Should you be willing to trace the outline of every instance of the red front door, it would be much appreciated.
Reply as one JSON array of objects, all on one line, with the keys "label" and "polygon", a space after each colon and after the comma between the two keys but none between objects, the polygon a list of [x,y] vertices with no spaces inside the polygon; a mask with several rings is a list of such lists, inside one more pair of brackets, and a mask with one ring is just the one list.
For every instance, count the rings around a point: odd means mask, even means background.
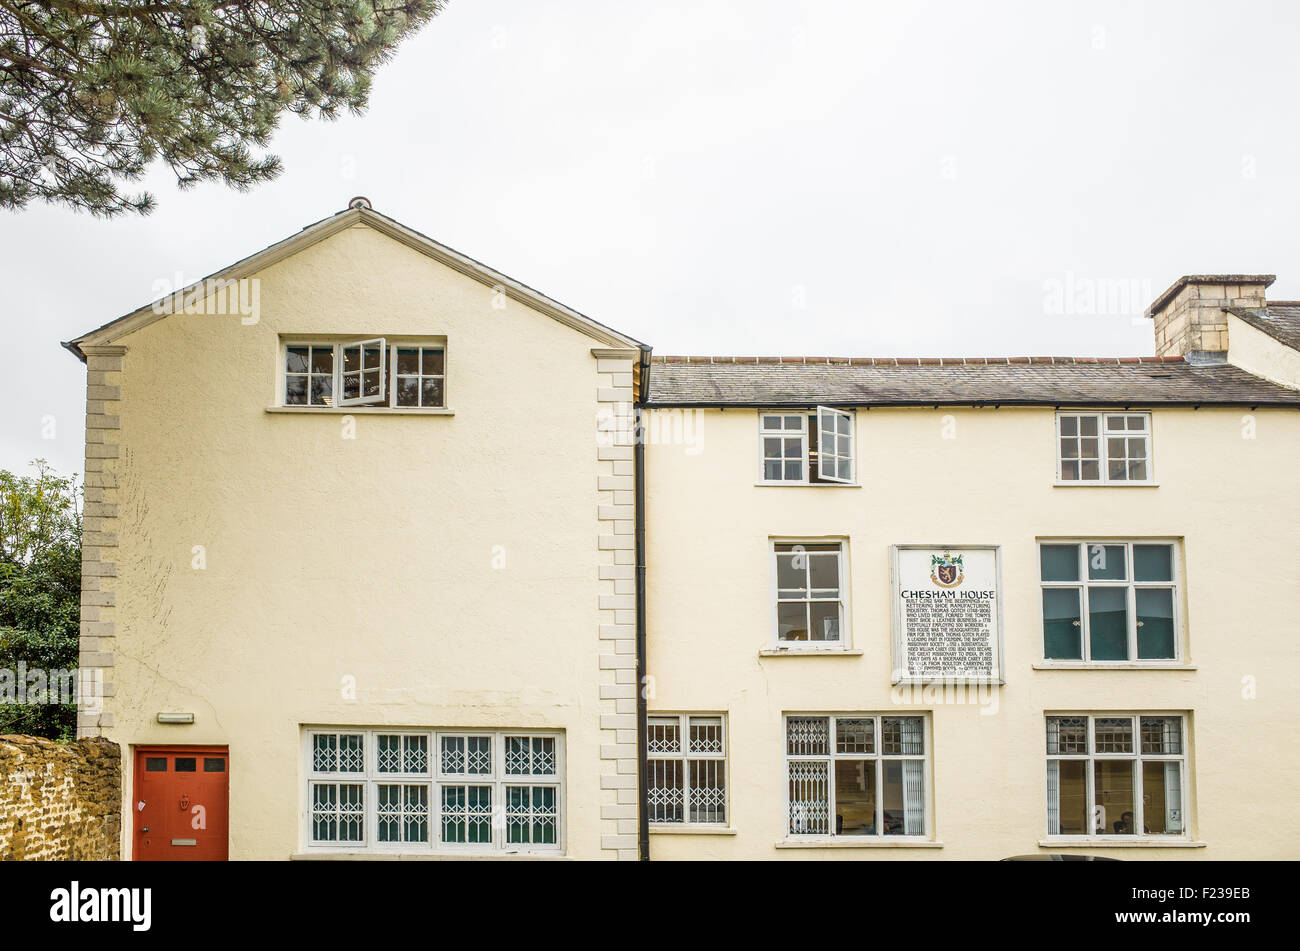
[{"label": "red front door", "polygon": [[168,860],[223,861],[228,858],[228,796],[229,756],[227,747],[170,746],[166,747],[137,747],[135,752],[134,795],[130,807],[133,817],[135,860]]}]

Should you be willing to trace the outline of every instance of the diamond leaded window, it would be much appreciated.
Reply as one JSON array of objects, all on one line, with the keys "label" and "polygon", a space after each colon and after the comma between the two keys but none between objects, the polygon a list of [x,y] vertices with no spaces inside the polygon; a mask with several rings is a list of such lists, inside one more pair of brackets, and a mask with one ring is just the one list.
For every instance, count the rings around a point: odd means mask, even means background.
[{"label": "diamond leaded window", "polygon": [[559,735],[512,731],[379,730],[312,730],[307,733],[307,841],[311,846],[410,851],[555,851],[561,847],[560,818],[563,795],[561,776],[562,739]]},{"label": "diamond leaded window", "polygon": [[649,779],[647,792],[650,823],[727,824],[725,721],[721,715],[656,714],[649,717],[647,727],[647,750]]}]

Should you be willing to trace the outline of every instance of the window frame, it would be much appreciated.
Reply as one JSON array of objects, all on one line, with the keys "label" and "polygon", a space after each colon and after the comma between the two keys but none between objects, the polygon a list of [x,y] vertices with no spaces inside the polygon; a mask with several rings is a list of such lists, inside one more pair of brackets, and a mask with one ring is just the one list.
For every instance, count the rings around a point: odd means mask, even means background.
[{"label": "window frame", "polygon": [[[1180,566],[1182,550],[1180,538],[1104,538],[1038,538],[1040,655],[1043,664],[1093,668],[1185,666],[1182,584]],[[1125,588],[1127,658],[1118,660],[1095,660],[1091,658],[1089,591],[1093,587]],[[1079,590],[1081,658],[1049,658],[1046,653],[1046,622],[1042,593],[1050,589]],[[1174,655],[1168,658],[1138,658],[1138,641],[1137,590],[1171,590]],[[1171,581],[1140,582],[1136,580],[1133,547],[1146,545],[1170,547]],[[1079,581],[1045,581],[1042,577],[1042,551],[1044,547],[1073,545],[1079,557]],[[1107,546],[1125,546],[1126,574],[1125,580],[1089,579],[1088,574],[1088,549]]]},{"label": "window frame", "polygon": [[[854,484],[856,480],[856,434],[855,417],[852,411],[841,410],[819,404],[815,409],[817,421],[817,466],[819,480],[842,484]],[[847,454],[838,454],[838,447],[829,455],[832,460],[847,460],[849,467],[849,478],[842,478],[837,475],[828,475],[823,469],[823,462],[828,458],[824,448],[824,420],[827,416],[837,420],[841,423],[847,422],[847,434],[840,432],[839,424],[835,426],[831,434],[837,437],[846,435],[849,440],[849,450]],[[811,458],[811,441],[806,444],[806,450]]]},{"label": "window frame", "polygon": [[[1100,485],[1133,486],[1147,486],[1155,484],[1153,414],[1150,410],[1058,409],[1054,415],[1055,440],[1054,445],[1056,484],[1063,486],[1096,486]],[[1096,417],[1098,427],[1098,480],[1066,479],[1063,474],[1064,460],[1061,449],[1061,441],[1065,438],[1082,439],[1081,435],[1063,437],[1061,431],[1061,422],[1064,417]],[[1145,419],[1145,430],[1142,435],[1146,444],[1146,478],[1141,480],[1129,479],[1112,479],[1109,474],[1108,438],[1133,438],[1129,430],[1113,431],[1108,429],[1106,421],[1107,416],[1137,416]]]},{"label": "window frame", "polygon": [[[646,754],[648,762],[674,762],[679,764],[683,776],[682,817],[680,822],[649,818],[650,829],[676,829],[691,828],[712,829],[729,828],[731,820],[731,792],[729,762],[729,744],[728,715],[724,712],[660,712],[647,712]],[[722,807],[723,820],[707,821],[690,819],[693,787],[690,776],[690,762],[702,760],[721,763],[723,788]],[[690,721],[703,719],[720,720],[721,748],[719,752],[693,750],[690,741]],[[675,752],[652,751],[650,747],[649,727],[653,720],[676,720],[680,739],[679,750]],[[648,776],[647,791],[650,784]]]},{"label": "window frame", "polygon": [[[300,839],[307,852],[333,852],[508,855],[513,854],[565,854],[567,815],[564,731],[541,729],[466,728],[313,726],[302,729],[302,760],[304,776]],[[312,804],[315,786],[343,783],[362,786],[362,840],[349,842],[314,839]],[[442,839],[443,786],[488,786],[493,789],[490,815],[491,841],[486,843],[448,842]],[[426,789],[427,840],[423,842],[379,842],[378,786],[420,786]],[[555,843],[509,843],[508,838],[507,788],[513,786],[530,787],[547,787],[555,789]],[[491,736],[492,771],[486,774],[444,773],[441,755],[443,737]],[[362,772],[317,772],[312,768],[316,735],[362,734]],[[554,741],[554,772],[550,774],[506,773],[505,752],[507,737],[547,738]],[[425,737],[427,743],[424,772],[380,772],[378,766],[379,736]]]},{"label": "window frame", "polygon": [[[857,459],[857,415],[855,407],[842,408],[824,405],[810,407],[769,409],[758,409],[758,429],[757,452],[759,473],[755,484],[766,486],[859,486]],[[850,478],[846,480],[821,473],[821,420],[823,412],[848,420],[850,445],[847,457],[850,465]],[[801,479],[766,479],[766,465],[765,438],[801,438]],[[798,432],[784,429],[770,431],[765,424],[765,417],[781,417],[798,416],[802,423]],[[812,458],[813,433],[809,425],[812,420],[816,421],[818,450],[816,464]],[[816,478],[812,478],[815,464]],[[836,454],[835,458],[845,458]]]},{"label": "window frame", "polygon": [[[312,404],[312,378],[328,378],[331,386],[330,400],[334,399],[338,382],[338,364],[339,354],[337,344],[323,341],[282,341],[279,351],[277,371],[277,393],[276,406],[324,410],[335,409],[334,404]],[[306,379],[306,403],[288,403],[288,386],[291,377],[302,377]],[[292,349],[308,349],[306,372],[292,373],[288,370],[288,352]],[[313,372],[312,350],[330,351],[331,367],[329,374]]]},{"label": "window frame", "polygon": [[[382,404],[388,396],[387,352],[389,347],[384,337],[344,342],[336,345],[335,358],[336,381],[342,386],[335,391],[336,406],[345,407]],[[379,350],[379,384],[374,395],[365,395],[366,375],[376,370],[365,365],[365,355],[368,350]],[[343,367],[343,356],[350,350],[357,350],[359,364],[356,369],[348,370]],[[350,398],[344,397],[347,377],[357,376],[358,395]]]},{"label": "window frame", "polygon": [[[447,342],[445,338],[425,337],[410,339],[381,336],[362,340],[302,337],[284,338],[280,341],[276,371],[276,388],[273,408],[296,411],[341,412],[351,411],[444,414],[449,413],[448,398],[449,367]],[[441,379],[442,403],[438,406],[397,406],[397,366],[398,350],[420,349],[422,361],[424,350],[441,351],[443,359],[443,374],[420,374],[419,379]],[[380,344],[382,385],[379,395],[343,400],[343,350]],[[333,353],[333,364],[331,376],[331,405],[311,404],[311,377],[324,375],[310,373],[310,356],[307,373],[290,373],[287,368],[288,351],[295,348],[331,349]],[[307,377],[307,403],[288,403],[288,381],[291,376]]]},{"label": "window frame", "polygon": [[[759,437],[758,444],[760,479],[761,484],[782,485],[808,484],[809,447],[808,416],[805,410],[777,413],[760,411],[758,416],[759,428]],[[774,438],[785,440],[797,438],[800,442],[800,480],[780,479],[770,480],[766,478],[766,464],[769,458],[766,452],[766,440]],[[766,417],[776,416],[782,420],[792,415],[799,419],[800,427],[798,431],[786,429],[768,429],[766,425]]]},{"label": "window frame", "polygon": [[[768,550],[770,579],[769,598],[771,623],[770,650],[809,653],[844,653],[852,650],[852,637],[849,556],[849,539],[844,537],[808,538],[773,537],[768,539]],[[778,558],[778,545],[838,545],[839,591],[840,618],[838,641],[808,641],[785,640],[780,639],[780,606],[783,602],[780,596]],[[801,600],[805,605],[827,602],[831,599],[811,599],[812,588],[808,586],[805,590],[809,596]],[[793,599],[787,599],[785,603],[795,603]]]},{"label": "window frame", "polygon": [[[781,721],[783,812],[784,839],[795,842],[902,843],[935,841],[933,800],[932,727],[929,711],[863,712],[784,712]],[[835,768],[836,761],[855,761],[870,760],[875,768],[875,812],[873,824],[876,831],[867,836],[834,832],[837,802]],[[889,835],[881,831],[884,820],[883,774],[886,761],[922,761],[922,833]],[[825,762],[827,766],[827,832],[799,833],[791,831],[790,762]],[[883,752],[883,719],[910,719],[921,720],[921,737],[923,752],[919,754],[887,754]],[[828,741],[826,754],[792,754],[789,750],[789,721],[800,719],[827,719]],[[873,720],[873,753],[837,753],[837,725],[840,720]]]},{"label": "window frame", "polygon": [[[1047,711],[1043,716],[1044,772],[1043,776],[1045,835],[1048,840],[1064,844],[1096,841],[1140,842],[1158,847],[1160,843],[1187,841],[1191,838],[1190,802],[1191,718],[1187,711]],[[1132,763],[1134,832],[1130,834],[1097,831],[1095,762],[1127,761]],[[1146,806],[1143,791],[1143,767],[1146,762],[1176,762],[1180,764],[1179,780],[1181,831],[1174,833],[1152,833],[1139,831],[1146,828],[1145,816]],[[1059,832],[1060,802],[1059,765],[1057,777],[1057,832],[1051,832],[1052,812],[1049,792],[1050,770],[1048,764],[1053,761],[1083,761],[1090,764],[1084,769],[1088,832],[1078,834]],[[1141,751],[1141,721],[1145,718],[1171,718],[1179,721],[1181,753],[1173,754],[1146,754]],[[1048,722],[1053,719],[1086,717],[1088,749],[1087,753],[1048,753]],[[1096,723],[1098,719],[1129,719],[1133,726],[1133,753],[1099,753],[1096,744]]]},{"label": "window frame", "polygon": [[[445,343],[434,343],[416,342],[414,343],[394,343],[391,347],[388,377],[389,402],[388,407],[401,411],[423,410],[442,411],[447,407],[447,359]],[[421,406],[402,406],[397,403],[398,378],[416,378]],[[422,406],[423,394],[423,382],[427,379],[436,379],[440,381],[442,390],[442,403],[438,406]],[[399,373],[399,350],[413,350],[419,351],[419,373],[415,375]],[[437,351],[442,354],[443,365],[441,374],[424,374],[424,354],[426,350]]]}]

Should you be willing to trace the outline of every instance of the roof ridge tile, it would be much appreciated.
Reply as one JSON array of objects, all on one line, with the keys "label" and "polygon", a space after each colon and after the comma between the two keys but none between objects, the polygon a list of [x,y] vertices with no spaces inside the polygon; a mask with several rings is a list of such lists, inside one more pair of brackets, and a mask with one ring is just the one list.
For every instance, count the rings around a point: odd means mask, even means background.
[{"label": "roof ridge tile", "polygon": [[652,362],[660,364],[720,365],[857,366],[980,366],[1031,365],[1104,365],[1186,362],[1184,357],[1175,355],[1111,357],[1083,356],[905,357],[831,356],[746,356],[652,355]]}]

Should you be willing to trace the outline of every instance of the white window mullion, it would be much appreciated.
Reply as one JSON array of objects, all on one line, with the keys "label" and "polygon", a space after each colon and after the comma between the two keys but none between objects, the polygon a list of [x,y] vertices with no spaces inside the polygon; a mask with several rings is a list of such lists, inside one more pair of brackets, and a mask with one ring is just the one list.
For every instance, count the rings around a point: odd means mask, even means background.
[{"label": "white window mullion", "polygon": [[839,617],[838,624],[838,636],[841,647],[846,650],[852,646],[849,641],[850,631],[848,621],[847,593],[848,589],[847,566],[847,543],[843,543],[837,556],[837,577],[838,581],[837,604]]},{"label": "white window mullion", "polygon": [[397,407],[397,376],[396,372],[397,362],[397,352],[398,346],[395,344],[389,347],[387,367],[389,370],[385,376],[388,393],[388,405],[391,407]]},{"label": "white window mullion", "polygon": [[[1134,792],[1133,797],[1133,809],[1134,815],[1133,834],[1137,836],[1145,835],[1146,826],[1145,819],[1145,808],[1143,790],[1143,765],[1140,753],[1141,749],[1140,735],[1135,734],[1134,748],[1135,754],[1131,767],[1131,781]],[[1136,725],[1140,732],[1140,720]]]},{"label": "white window mullion", "polygon": [[1082,654],[1085,662],[1091,662],[1090,613],[1090,585],[1088,573],[1089,567],[1087,552],[1087,542],[1079,545],[1081,559],[1080,570],[1081,612],[1080,617],[1083,648]]},{"label": "white window mullion", "polygon": [[1096,751],[1095,728],[1095,717],[1087,716],[1087,750],[1088,756],[1085,762],[1086,788],[1087,797],[1086,808],[1088,817],[1088,835],[1093,836],[1097,835],[1097,823],[1095,797],[1095,759]]},{"label": "white window mullion", "polygon": [[336,407],[342,405],[342,345],[336,343],[333,348],[333,380],[332,384],[333,392],[333,400]]},{"label": "white window mullion", "polygon": [[802,556],[804,563],[803,571],[804,579],[804,595],[805,630],[807,634],[807,641],[811,645],[813,637],[813,621],[812,610],[813,594],[811,572],[812,558],[805,552]]},{"label": "white window mullion", "polygon": [[1047,797],[1048,819],[1048,835],[1060,835],[1060,786],[1059,773],[1060,761],[1056,759],[1049,759],[1047,765]]},{"label": "white window mullion", "polygon": [[1184,760],[1180,759],[1174,763],[1175,769],[1171,773],[1166,765],[1164,776],[1165,802],[1166,815],[1165,820],[1166,831],[1174,824],[1170,813],[1173,808],[1178,809],[1178,834],[1183,835],[1189,834],[1186,822],[1186,809],[1184,803],[1184,789],[1186,785],[1183,781],[1184,770],[1183,766]]},{"label": "white window mullion", "polygon": [[883,794],[884,788],[884,758],[880,753],[881,746],[875,746],[876,753],[871,763],[875,778],[875,809],[874,824],[875,836],[884,836],[884,811],[883,804],[884,798]]},{"label": "white window mullion", "polygon": [[[1138,586],[1137,579],[1137,566],[1135,560],[1135,547],[1133,542],[1125,542],[1126,574],[1128,623],[1130,638],[1128,656],[1129,662],[1139,662],[1138,643],[1138,615],[1136,594]],[[1135,754],[1140,754],[1140,739],[1135,732]],[[1140,718],[1135,720],[1135,728],[1140,734]]]},{"label": "white window mullion", "polygon": [[[507,742],[505,733],[493,734],[490,746],[492,750],[491,793],[492,799],[491,803],[492,815],[491,828],[493,841],[496,848],[503,849],[507,847],[509,821],[508,802],[506,791],[507,774],[505,761]],[[498,815],[502,818],[499,829],[495,820]],[[531,764],[531,743],[529,753]]]},{"label": "white window mullion", "polygon": [[1126,604],[1128,620],[1128,662],[1137,662],[1139,658],[1138,651],[1138,623],[1136,591],[1137,590],[1135,565],[1132,560],[1132,544],[1126,545],[1130,579],[1126,584]]},{"label": "white window mullion", "polygon": [[1103,413],[1097,414],[1097,420],[1099,443],[1099,457],[1100,461],[1099,476],[1101,482],[1110,483],[1114,481],[1110,475],[1110,466],[1111,458],[1107,423],[1109,414]]},{"label": "white window mullion", "polygon": [[682,823],[688,825],[692,823],[692,800],[691,761],[689,753],[684,753],[681,763],[683,774],[682,784],[683,788],[683,804]]},{"label": "white window mullion", "polygon": [[684,713],[679,720],[679,727],[681,739],[682,759],[681,759],[683,795],[682,800],[682,820],[684,824],[691,824],[693,792],[691,777],[691,762],[693,750],[690,735],[690,716]]},{"label": "white window mullion", "polygon": [[836,781],[836,718],[828,718],[828,740],[827,753],[825,758],[826,772],[826,798],[827,804],[826,827],[826,834],[833,837],[837,835],[837,817],[838,811]]}]

